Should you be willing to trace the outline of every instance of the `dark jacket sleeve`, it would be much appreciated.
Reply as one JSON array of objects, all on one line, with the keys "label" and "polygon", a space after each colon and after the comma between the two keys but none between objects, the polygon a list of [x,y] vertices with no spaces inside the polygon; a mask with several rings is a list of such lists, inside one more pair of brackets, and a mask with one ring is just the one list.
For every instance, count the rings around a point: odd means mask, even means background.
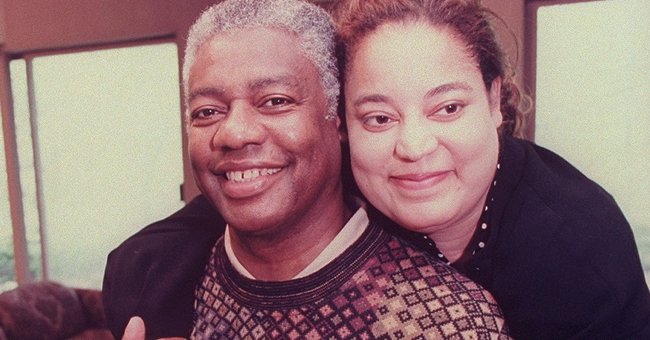
[{"label": "dark jacket sleeve", "polygon": [[212,247],[216,241],[224,233],[225,223],[216,211],[203,196],[199,196],[179,211],[167,218],[147,226],[125,241],[109,254],[103,282],[103,296],[108,325],[116,339],[120,339],[130,318],[137,315],[144,319],[148,338],[170,337],[175,336],[189,337],[192,328],[194,292],[196,284],[200,281]]}]

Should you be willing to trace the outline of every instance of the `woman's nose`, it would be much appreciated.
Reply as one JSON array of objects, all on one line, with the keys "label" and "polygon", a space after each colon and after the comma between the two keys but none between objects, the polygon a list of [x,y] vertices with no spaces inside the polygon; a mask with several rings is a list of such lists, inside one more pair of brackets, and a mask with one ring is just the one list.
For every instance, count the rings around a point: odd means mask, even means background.
[{"label": "woman's nose", "polygon": [[404,120],[401,124],[397,142],[395,146],[395,153],[398,158],[408,161],[417,161],[436,150],[438,143],[438,139],[431,126],[425,122]]}]

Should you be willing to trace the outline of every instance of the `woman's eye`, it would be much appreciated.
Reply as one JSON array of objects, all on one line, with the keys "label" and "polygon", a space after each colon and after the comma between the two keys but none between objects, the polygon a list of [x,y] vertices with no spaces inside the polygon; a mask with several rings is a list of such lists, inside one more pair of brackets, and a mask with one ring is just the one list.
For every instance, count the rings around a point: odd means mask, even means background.
[{"label": "woman's eye", "polygon": [[446,116],[453,115],[459,112],[462,108],[460,104],[454,104],[448,104],[441,108],[436,114]]},{"label": "woman's eye", "polygon": [[368,117],[364,120],[364,124],[370,127],[374,128],[381,127],[385,126],[393,121],[394,120],[390,117],[386,115],[376,115]]},{"label": "woman's eye", "polygon": [[390,120],[390,118],[386,116],[376,116],[378,117],[374,117],[374,119],[378,125],[379,124],[382,125],[388,123]]}]

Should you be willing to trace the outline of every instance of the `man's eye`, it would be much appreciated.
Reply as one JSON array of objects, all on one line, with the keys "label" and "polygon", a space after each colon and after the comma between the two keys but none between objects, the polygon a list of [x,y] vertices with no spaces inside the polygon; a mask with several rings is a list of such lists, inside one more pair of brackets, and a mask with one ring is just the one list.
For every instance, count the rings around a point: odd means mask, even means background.
[{"label": "man's eye", "polygon": [[202,109],[194,111],[192,115],[192,119],[197,119],[208,118],[217,114],[217,110],[210,108],[205,108],[207,109]]},{"label": "man's eye", "polygon": [[262,107],[269,107],[282,106],[287,105],[293,103],[293,101],[287,98],[281,97],[274,97],[267,100],[262,103]]},{"label": "man's eye", "polygon": [[203,108],[193,111],[191,115],[191,121],[197,123],[201,122],[203,124],[219,120],[219,118],[225,114],[221,110],[214,108]]}]

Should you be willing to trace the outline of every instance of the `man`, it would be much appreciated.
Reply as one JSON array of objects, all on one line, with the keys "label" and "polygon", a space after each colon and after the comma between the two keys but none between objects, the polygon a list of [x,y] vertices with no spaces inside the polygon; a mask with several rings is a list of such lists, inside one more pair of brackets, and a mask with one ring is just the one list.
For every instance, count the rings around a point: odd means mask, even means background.
[{"label": "man", "polygon": [[[193,216],[184,228],[182,218],[147,227],[110,254],[104,288],[108,319],[114,335],[119,339],[129,316],[143,316],[147,337],[238,338],[367,337],[492,337],[506,334],[498,305],[486,291],[437,260],[384,230],[377,221],[370,222],[364,208],[344,200],[341,176],[341,137],[337,112],[339,86],[334,47],[334,31],[329,16],[319,7],[297,0],[231,0],[205,10],[190,30],[183,69],[183,84],[188,111],[189,151],[196,181],[208,203],[216,208],[227,224],[224,236],[215,241],[221,221],[211,213],[192,215],[192,207],[182,214]],[[165,256],[165,248],[182,257],[183,248],[194,262]],[[195,284],[196,290],[190,302],[188,291]],[[178,240],[165,239],[165,235],[180,236]],[[174,267],[177,259],[184,266]],[[191,203],[200,207],[205,201]],[[190,323],[187,313],[195,315]]]}]

